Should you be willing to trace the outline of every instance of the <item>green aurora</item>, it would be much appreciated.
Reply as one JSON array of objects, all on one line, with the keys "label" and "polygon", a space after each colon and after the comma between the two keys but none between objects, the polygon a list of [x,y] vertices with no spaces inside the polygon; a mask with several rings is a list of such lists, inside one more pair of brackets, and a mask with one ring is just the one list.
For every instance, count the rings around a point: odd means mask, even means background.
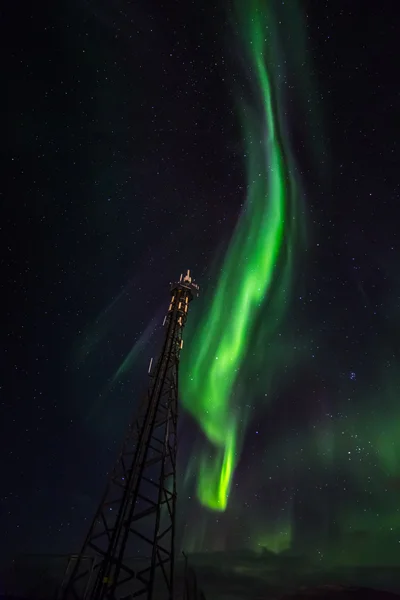
[{"label": "green aurora", "polygon": [[[238,10],[237,18],[255,92],[251,94],[251,103],[239,102],[247,171],[247,197],[244,211],[240,218],[224,260],[215,292],[193,337],[189,349],[183,358],[181,371],[182,401],[185,407],[195,418],[211,446],[202,452],[198,460],[198,499],[205,506],[218,511],[226,510],[233,473],[240,454],[240,443],[248,417],[246,409],[237,397],[237,384],[239,375],[245,366],[250,347],[255,342],[265,344],[284,315],[293,272],[293,256],[297,250],[296,242],[304,231],[299,208],[294,166],[277,108],[279,89],[274,83],[273,70],[267,67],[273,56],[273,36],[268,34],[275,28],[274,15],[256,1],[246,4],[246,11]],[[267,302],[271,316],[269,322],[259,325],[258,320],[261,309]]]},{"label": "green aurora", "polygon": [[[325,540],[324,559],[329,564],[390,564],[398,558],[400,523],[400,410],[398,400],[400,388],[393,336],[399,338],[398,302],[400,282],[381,309],[386,315],[387,329],[359,351],[371,357],[370,380],[354,383],[342,378],[342,358],[329,341],[333,330],[340,329],[336,315],[331,315],[331,326],[324,325],[330,313],[311,317],[315,332],[306,340],[308,326],[301,322],[297,331],[287,318],[296,271],[296,260],[304,246],[304,225],[299,181],[287,131],[282,73],[276,65],[292,61],[294,81],[303,113],[306,94],[312,98],[312,85],[308,81],[302,27],[295,1],[286,10],[296,12],[294,20],[282,19],[266,3],[261,14],[255,1],[246,4],[247,13],[238,12],[239,29],[248,65],[248,95],[245,103],[241,89],[237,94],[247,176],[247,195],[245,205],[211,294],[203,292],[192,306],[187,326],[180,375],[181,403],[194,418],[205,437],[193,450],[185,478],[196,480],[198,498],[205,508],[225,513],[223,534],[215,535],[214,515],[205,509],[187,520],[197,525],[189,528],[184,548],[192,552],[213,548],[209,541],[216,537],[216,549],[231,549],[232,543],[223,536],[237,523],[244,524],[238,535],[240,545],[259,552],[263,547],[277,554],[296,544],[297,523],[291,507],[297,495],[305,504]],[[286,378],[295,364],[310,363],[310,347],[320,349],[311,368],[327,379],[325,392],[312,395],[299,384],[295,402],[305,411],[327,402],[329,414],[313,412],[310,426],[297,425],[294,432],[287,418],[275,439],[262,439],[266,451],[254,460],[247,479],[240,473],[240,489],[232,488],[232,478],[239,461],[244,434],[254,414],[248,409],[247,382],[251,380],[251,395],[263,397],[265,406],[256,408],[268,416],[268,408],[284,399]],[[122,313],[122,292],[85,333],[76,360],[79,366],[89,362],[94,350],[104,342]],[[150,325],[112,376],[111,384],[126,377],[151,334]],[[333,542],[321,525],[326,517],[317,513],[332,493],[335,499],[335,524],[339,538]],[[260,509],[250,503],[259,481],[266,487],[265,504]],[[277,34],[290,28],[295,51],[283,49]],[[319,152],[310,121],[306,122],[310,154]],[[360,300],[367,306],[369,299],[360,285]],[[99,402],[95,402],[91,414],[99,412]],[[262,371],[260,384],[252,374]],[[251,504],[244,510],[243,497]],[[304,537],[314,539],[308,530]],[[397,278],[397,263],[392,267]],[[297,22],[297,36],[292,33]]]},{"label": "green aurora", "polygon": [[[338,543],[327,540],[324,556],[328,564],[390,564],[398,555],[400,524],[400,410],[398,400],[400,385],[395,356],[397,345],[391,346],[393,337],[399,338],[398,301],[400,286],[390,293],[384,308],[388,330],[383,329],[373,342],[359,351],[371,355],[370,381],[343,382],[341,357],[337,357],[327,334],[332,328],[322,325],[329,316],[315,316],[312,344],[286,321],[296,271],[296,260],[304,245],[304,225],[299,182],[286,128],[283,77],[276,64],[292,60],[292,67],[300,100],[312,95],[305,66],[304,36],[295,1],[290,0],[289,12],[296,10],[296,18],[277,26],[278,17],[265,2],[262,14],[256,2],[246,3],[247,14],[239,11],[237,20],[248,65],[249,88],[246,103],[241,89],[237,95],[247,174],[247,193],[246,202],[221,268],[221,274],[210,294],[204,293],[193,303],[187,327],[180,374],[181,401],[187,411],[194,417],[205,437],[193,450],[186,476],[197,481],[197,497],[206,508],[221,512],[226,510],[225,531],[231,532],[232,523],[244,523],[239,543],[256,551],[265,548],[278,554],[296,543],[296,517],[292,511],[292,501],[297,494],[317,518],[319,506],[325,506],[327,495],[335,492],[335,525],[338,530]],[[241,473],[240,492],[234,493],[232,479],[239,460],[245,430],[252,418],[246,396],[247,382],[252,374],[262,371],[262,383],[251,379],[251,395],[264,397],[266,415],[273,399],[277,402],[285,396],[285,375],[299,362],[310,362],[310,346],[323,348],[311,368],[327,374],[326,393],[330,415],[313,413],[313,427],[297,425],[294,432],[289,422],[280,428],[278,439],[263,439],[266,452],[255,460],[247,480]],[[86,332],[76,360],[79,366],[88,362],[95,348],[103,344],[120,316],[123,291],[97,319],[94,326]],[[188,537],[194,539],[184,548],[194,551],[210,548],[209,540],[215,536],[214,515],[205,509],[200,515],[196,506],[196,531],[189,530]],[[151,332],[149,327],[136,342],[123,363],[114,372],[111,383],[126,377]],[[240,493],[248,499],[257,488],[257,482],[266,483],[265,506],[243,510]],[[277,34],[296,24],[297,35],[288,35],[297,51],[286,54]],[[300,384],[296,401],[304,407],[321,405],[319,396],[306,397]],[[311,135],[312,123],[307,122],[310,150],[317,154],[319,146]],[[233,545],[221,536],[220,548],[228,549]],[[368,303],[368,297],[360,285],[363,305]],[[332,317],[333,329],[339,329],[336,316]],[[280,495],[273,486],[276,478],[279,482]],[[396,263],[393,268],[397,278],[398,269]],[[202,310],[202,319],[198,320],[197,313]],[[100,410],[96,402],[92,412]]]}]

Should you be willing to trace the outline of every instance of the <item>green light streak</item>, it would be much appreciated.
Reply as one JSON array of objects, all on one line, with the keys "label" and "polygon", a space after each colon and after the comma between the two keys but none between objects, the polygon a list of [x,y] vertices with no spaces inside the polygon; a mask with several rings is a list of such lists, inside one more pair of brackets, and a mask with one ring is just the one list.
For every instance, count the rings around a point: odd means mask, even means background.
[{"label": "green light streak", "polygon": [[153,318],[147,327],[138,340],[137,339],[129,352],[115,373],[111,380],[111,385],[117,381],[127,373],[131,371],[132,368],[135,361],[145,347],[154,331],[156,326]]},{"label": "green light streak", "polygon": [[203,505],[217,511],[221,510],[221,507],[226,507],[227,499],[226,491],[230,488],[231,477],[234,467],[234,459],[235,455],[236,439],[234,426],[227,428],[225,445],[217,444],[217,453],[215,459],[210,459],[208,455],[203,454],[200,459],[199,478],[201,484],[198,489],[198,498]]},{"label": "green light streak", "polygon": [[[201,457],[198,475],[198,498],[202,504],[212,509],[222,511],[226,508],[234,470],[239,454],[239,435],[245,427],[245,411],[235,397],[235,386],[239,372],[246,361],[261,308],[267,300],[274,309],[266,331],[279,322],[284,311],[286,295],[291,276],[291,259],[295,219],[289,173],[289,158],[285,156],[274,106],[271,77],[266,68],[266,13],[259,12],[255,1],[248,4],[242,22],[243,35],[261,103],[261,111],[252,109],[241,103],[241,109],[246,149],[248,186],[246,208],[239,222],[223,264],[222,273],[213,299],[192,343],[187,361],[183,360],[182,371],[182,400],[186,408],[195,418],[214,450],[212,458],[209,451]],[[288,221],[291,207],[292,222]]]}]

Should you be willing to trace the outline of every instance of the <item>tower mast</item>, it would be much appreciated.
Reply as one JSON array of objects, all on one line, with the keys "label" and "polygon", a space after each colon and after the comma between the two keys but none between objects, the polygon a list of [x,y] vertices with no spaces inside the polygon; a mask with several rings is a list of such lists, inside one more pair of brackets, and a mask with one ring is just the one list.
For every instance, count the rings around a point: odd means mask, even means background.
[{"label": "tower mast", "polygon": [[178,397],[178,370],[180,351],[183,345],[182,333],[186,321],[189,303],[198,293],[199,288],[192,280],[189,269],[185,276],[181,275],[179,282],[171,284],[171,300],[164,324],[166,331],[163,347],[159,358],[150,373],[150,384],[137,418],[130,426],[121,451],[91,525],[80,554],[71,560],[60,595],[63,600],[114,600],[139,598],[173,600],[174,584],[174,551],[176,492],[176,464]]}]

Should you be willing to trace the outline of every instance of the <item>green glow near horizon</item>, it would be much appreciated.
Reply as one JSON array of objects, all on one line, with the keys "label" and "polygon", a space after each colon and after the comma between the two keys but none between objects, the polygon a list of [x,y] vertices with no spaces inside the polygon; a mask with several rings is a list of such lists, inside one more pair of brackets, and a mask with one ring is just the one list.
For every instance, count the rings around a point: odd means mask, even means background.
[{"label": "green glow near horizon", "polygon": [[247,197],[245,210],[240,219],[224,261],[220,278],[213,298],[192,342],[188,359],[183,358],[182,379],[182,401],[186,409],[194,416],[212,447],[212,451],[205,451],[199,462],[197,491],[200,502],[213,510],[224,511],[226,507],[234,470],[240,449],[240,435],[246,425],[244,408],[234,398],[238,374],[250,349],[251,339],[260,309],[267,299],[271,304],[270,323],[278,323],[284,311],[285,296],[291,277],[292,234],[295,218],[293,214],[289,225],[289,208],[293,202],[290,192],[289,165],[280,138],[279,124],[274,109],[271,77],[267,70],[266,46],[267,14],[258,10],[257,3],[253,1],[246,5],[247,12],[241,18],[242,31],[257,86],[261,109],[250,109],[241,102],[241,108],[247,160]]},{"label": "green glow near horizon", "polygon": [[292,531],[292,524],[289,520],[288,523],[276,526],[267,533],[260,535],[255,544],[255,551],[265,549],[276,554],[278,554],[290,548],[292,541],[293,532]]}]

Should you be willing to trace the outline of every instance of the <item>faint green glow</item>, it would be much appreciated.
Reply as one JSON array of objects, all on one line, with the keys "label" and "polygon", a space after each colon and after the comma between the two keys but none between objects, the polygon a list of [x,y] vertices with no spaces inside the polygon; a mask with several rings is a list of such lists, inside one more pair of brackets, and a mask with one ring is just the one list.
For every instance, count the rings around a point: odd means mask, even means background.
[{"label": "faint green glow", "polygon": [[111,384],[113,384],[117,381],[123,376],[131,370],[135,361],[143,350],[153,333],[156,327],[155,319],[152,319],[140,337],[135,342],[131,349],[116,371],[114,375],[111,380]]},{"label": "faint green glow", "polygon": [[289,523],[281,527],[271,531],[263,535],[258,538],[255,546],[255,550],[267,550],[276,554],[283,552],[291,547],[292,539],[292,527],[290,521]]},{"label": "faint green glow", "polygon": [[74,357],[78,365],[82,364],[100,345],[115,325],[116,317],[116,312],[115,310],[120,303],[126,292],[125,287],[110,303],[96,318],[91,325],[87,326],[83,332],[80,332],[79,340],[77,342]]},{"label": "faint green glow", "polygon": [[240,402],[235,399],[235,385],[239,372],[251,350],[251,338],[254,333],[260,310],[267,300],[274,309],[269,315],[269,323],[263,326],[264,331],[271,330],[280,320],[285,308],[285,300],[291,277],[293,233],[297,225],[293,201],[293,179],[289,174],[289,159],[285,154],[274,104],[272,80],[267,68],[266,31],[268,27],[267,14],[258,10],[258,2],[250,1],[240,19],[243,36],[257,90],[253,103],[258,108],[251,108],[240,101],[248,181],[246,205],[226,255],[214,296],[192,342],[188,358],[184,358],[182,372],[182,400],[186,408],[196,419],[212,447],[202,456],[198,473],[198,497],[203,505],[222,512],[226,507],[234,470],[239,454],[239,436],[245,425],[245,412]]}]

